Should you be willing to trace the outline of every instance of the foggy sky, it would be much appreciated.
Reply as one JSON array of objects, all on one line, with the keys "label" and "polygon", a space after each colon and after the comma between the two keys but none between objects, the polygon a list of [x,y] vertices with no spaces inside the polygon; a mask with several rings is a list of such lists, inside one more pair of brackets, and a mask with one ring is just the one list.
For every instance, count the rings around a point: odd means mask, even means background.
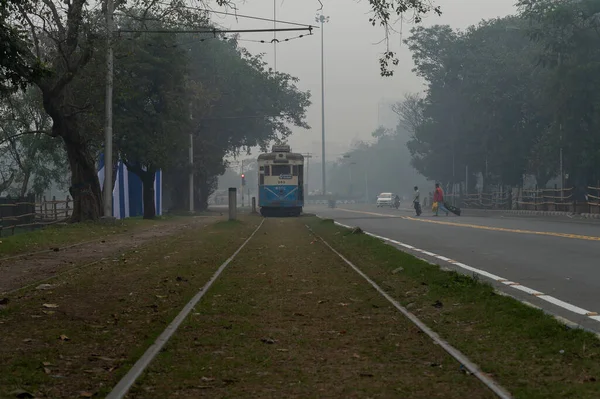
[{"label": "foggy sky", "polygon": [[[377,104],[402,99],[405,93],[423,91],[424,84],[411,70],[413,66],[410,52],[405,44],[401,44],[401,40],[408,37],[411,26],[407,23],[395,26],[399,32],[390,37],[390,49],[398,53],[400,61],[393,77],[380,77],[378,58],[385,49],[385,43],[378,44],[384,37],[383,28],[369,25],[370,8],[367,0],[322,0],[324,7],[322,12],[331,19],[324,27],[325,57],[325,101],[327,160],[331,160],[346,151],[355,139],[370,139],[370,134],[378,125],[378,110],[387,106]],[[308,130],[295,128],[289,142],[294,152],[312,152],[319,163],[321,150],[321,85],[320,30],[316,29],[313,35],[277,44],[277,70],[288,73],[299,78],[299,89],[311,91],[313,105],[308,109],[307,120],[312,129]],[[505,16],[515,12],[514,0],[434,0],[442,9],[443,15],[439,17],[431,14],[423,21],[422,25],[446,24],[462,29],[486,19]],[[276,19],[287,21],[316,25],[315,16],[320,6],[318,0],[276,0]],[[273,33],[247,33],[241,35],[240,44],[254,54],[264,53],[266,61],[273,67],[274,57],[273,44],[252,42],[247,40],[264,40],[268,42],[273,38]],[[236,2],[239,14],[258,16],[273,19],[274,0],[246,0]],[[215,22],[226,28],[235,29],[273,28],[273,23],[226,16],[212,16]],[[295,37],[304,32],[285,32],[276,34],[279,40]],[[279,23],[277,27],[291,27]]]}]

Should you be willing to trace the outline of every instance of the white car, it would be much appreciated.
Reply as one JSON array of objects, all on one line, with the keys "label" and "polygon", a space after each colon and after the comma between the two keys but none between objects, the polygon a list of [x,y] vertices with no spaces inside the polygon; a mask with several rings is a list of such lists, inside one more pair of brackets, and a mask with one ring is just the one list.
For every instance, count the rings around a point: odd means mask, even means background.
[{"label": "white car", "polygon": [[393,207],[394,205],[394,201],[395,195],[392,193],[382,193],[378,195],[376,203],[377,207]]}]

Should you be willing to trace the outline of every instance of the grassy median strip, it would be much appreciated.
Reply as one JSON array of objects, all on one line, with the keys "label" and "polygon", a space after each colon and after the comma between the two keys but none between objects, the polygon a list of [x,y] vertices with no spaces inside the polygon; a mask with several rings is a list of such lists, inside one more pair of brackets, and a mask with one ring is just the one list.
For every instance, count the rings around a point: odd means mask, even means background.
[{"label": "grassy median strip", "polygon": [[258,225],[259,218],[242,217],[240,222],[219,222],[189,230],[148,243],[134,250],[116,255],[112,258],[87,269],[50,281],[50,285],[31,289],[8,297],[8,302],[0,305],[0,397],[15,397],[20,390],[30,392],[36,396],[54,398],[103,396],[119,379],[189,300],[206,282],[222,262],[232,254]]},{"label": "grassy median strip", "polygon": [[495,294],[494,289],[489,285],[481,283],[470,277],[454,272],[446,272],[365,234],[351,234],[349,230],[336,226],[330,221],[323,221],[313,218],[309,223],[314,230],[422,320],[481,367],[483,371],[490,374],[517,398],[535,399],[540,398],[600,398],[600,341],[594,334],[568,328],[543,312],[527,306],[511,298]]},{"label": "grassy median strip", "polygon": [[307,398],[330,397],[349,398],[364,397],[433,398],[494,398],[493,394],[472,376],[463,373],[459,364],[397,312],[392,306],[327,248],[310,234],[304,225],[306,218],[267,219],[260,231],[224,272],[130,393],[129,398],[206,398]]},{"label": "grassy median strip", "polygon": [[111,224],[96,222],[70,224],[52,225],[32,231],[8,237],[4,237],[0,238],[0,258],[32,251],[39,251],[99,239],[110,236],[134,231],[158,225],[175,221],[177,217],[160,217],[153,220],[145,220],[141,218],[130,218],[122,220],[118,220]]}]

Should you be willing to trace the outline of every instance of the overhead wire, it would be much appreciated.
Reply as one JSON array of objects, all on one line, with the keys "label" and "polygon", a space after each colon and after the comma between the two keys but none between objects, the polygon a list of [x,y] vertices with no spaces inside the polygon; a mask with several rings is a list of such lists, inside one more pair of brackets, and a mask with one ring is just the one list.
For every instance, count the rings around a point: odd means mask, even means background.
[{"label": "overhead wire", "polygon": [[[207,40],[221,40],[225,41],[230,40],[234,40],[240,42],[250,42],[255,43],[268,44],[272,43],[273,39],[269,40],[262,40],[244,39],[237,37],[215,36],[211,36],[207,37],[201,37],[191,40],[180,43],[172,44],[171,45],[150,43],[146,43],[146,46],[151,47],[173,48],[182,47],[192,44],[195,44],[199,42],[203,42]],[[282,39],[278,40],[278,43],[287,42],[303,38],[307,36],[313,35],[313,33],[309,33],[307,34],[303,34],[296,36]],[[125,40],[132,41],[136,38],[129,37],[120,37],[121,40]]]},{"label": "overhead wire", "polygon": [[303,28],[282,28],[274,29],[270,28],[264,29],[201,29],[179,30],[147,30],[125,29],[116,30],[117,33],[140,33],[163,34],[194,34],[209,33],[215,35],[219,33],[255,33],[278,32],[307,31],[311,32],[316,27],[310,26]]}]

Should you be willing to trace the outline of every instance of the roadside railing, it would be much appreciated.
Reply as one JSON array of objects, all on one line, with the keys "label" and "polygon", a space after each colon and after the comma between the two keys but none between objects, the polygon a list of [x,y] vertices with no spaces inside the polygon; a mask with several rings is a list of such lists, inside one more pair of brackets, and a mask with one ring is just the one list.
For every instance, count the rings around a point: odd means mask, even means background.
[{"label": "roadside railing", "polygon": [[586,199],[588,207],[588,213],[600,213],[600,187],[596,187],[588,186],[587,189]]},{"label": "roadside railing", "polygon": [[510,191],[494,191],[496,192],[486,193],[482,192],[464,195],[462,201],[464,208],[483,209],[508,209],[511,205],[511,195]]},{"label": "roadside railing", "polygon": [[559,189],[555,188],[553,189],[539,189],[535,190],[527,189],[522,189],[517,197],[517,209],[540,211],[553,211],[568,212],[573,211],[574,195],[574,188]]},{"label": "roadside railing", "polygon": [[72,214],[72,199],[67,196],[65,200],[57,200],[55,196],[51,200],[47,200],[45,196],[37,203],[34,196],[30,196],[22,199],[0,198],[0,237],[9,235],[13,235],[23,230],[32,230],[43,226],[67,221]]}]

